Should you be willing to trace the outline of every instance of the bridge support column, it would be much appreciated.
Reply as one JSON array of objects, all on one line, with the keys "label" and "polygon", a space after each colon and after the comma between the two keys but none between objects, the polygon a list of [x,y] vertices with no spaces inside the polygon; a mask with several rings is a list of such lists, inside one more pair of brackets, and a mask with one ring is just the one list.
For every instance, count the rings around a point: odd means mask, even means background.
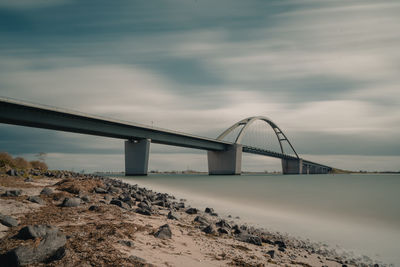
[{"label": "bridge support column", "polygon": [[241,175],[242,151],[242,145],[238,144],[233,144],[228,150],[224,151],[207,151],[208,161],[208,165],[209,175]]},{"label": "bridge support column", "polygon": [[282,159],[282,173],[285,174],[302,174],[303,172],[303,160],[301,159]]},{"label": "bridge support column", "polygon": [[125,141],[125,176],[138,176],[143,175],[141,176],[147,175],[148,167],[149,152],[150,144],[150,139],[143,139],[139,140],[131,140]]}]

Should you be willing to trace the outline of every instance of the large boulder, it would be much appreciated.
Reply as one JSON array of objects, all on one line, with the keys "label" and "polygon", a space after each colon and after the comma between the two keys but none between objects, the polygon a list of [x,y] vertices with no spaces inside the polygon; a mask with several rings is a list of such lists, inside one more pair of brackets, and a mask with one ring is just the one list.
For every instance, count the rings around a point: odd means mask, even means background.
[{"label": "large boulder", "polygon": [[34,239],[39,237],[43,237],[49,234],[53,234],[58,232],[59,230],[57,227],[48,225],[30,225],[24,227],[20,230],[18,234],[18,238],[26,240],[27,239]]},{"label": "large boulder", "polygon": [[18,220],[10,216],[6,215],[4,215],[0,214],[0,223],[8,227],[14,227],[19,225]]},{"label": "large boulder", "polygon": [[170,239],[172,237],[172,233],[168,224],[167,224],[160,226],[159,230],[153,235],[157,238],[164,239]]},{"label": "large boulder", "polygon": [[49,262],[60,259],[65,255],[65,250],[66,238],[64,234],[58,233],[54,233],[45,235],[38,245],[36,247],[34,244],[25,246],[20,246],[12,250],[1,256],[1,264],[4,264],[4,266],[22,266],[35,263],[42,262]]}]

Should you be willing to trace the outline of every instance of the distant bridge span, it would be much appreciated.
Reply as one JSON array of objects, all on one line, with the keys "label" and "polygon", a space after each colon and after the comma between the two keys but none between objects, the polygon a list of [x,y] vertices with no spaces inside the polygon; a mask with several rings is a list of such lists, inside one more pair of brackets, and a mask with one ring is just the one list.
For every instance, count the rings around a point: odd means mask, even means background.
[{"label": "distant bridge span", "polygon": [[[267,118],[259,116],[245,119],[235,124],[220,135],[217,139],[213,139],[149,126],[100,117],[43,105],[34,104],[12,99],[0,97],[0,123],[63,131],[122,139],[125,139],[125,175],[147,175],[150,142],[154,143],[199,149],[208,151],[208,162],[209,174],[241,174],[241,164],[242,152],[256,154],[278,158],[282,159],[282,172],[286,174],[329,173],[333,168],[324,165],[301,159],[287,138],[277,125]],[[247,129],[255,120],[262,120],[269,124],[275,132],[281,148],[281,153],[254,147],[242,145],[241,140]],[[244,126],[234,142],[222,141],[224,137],[240,125]],[[283,153],[282,142],[287,142],[294,151],[295,156]]]}]

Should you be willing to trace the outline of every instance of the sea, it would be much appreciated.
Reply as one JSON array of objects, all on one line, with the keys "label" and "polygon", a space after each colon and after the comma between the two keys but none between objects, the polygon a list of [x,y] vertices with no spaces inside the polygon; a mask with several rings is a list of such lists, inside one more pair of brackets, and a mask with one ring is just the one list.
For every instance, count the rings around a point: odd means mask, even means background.
[{"label": "sea", "polygon": [[133,177],[117,176],[117,178],[131,184],[136,184],[158,192],[169,193],[180,199],[185,199],[188,204],[201,209],[212,206],[219,215],[228,217],[269,231],[278,232],[301,239],[323,244],[335,249],[354,253],[355,258],[364,255],[388,265],[400,266],[400,174],[339,174],[317,175],[292,175],[264,174],[225,176],[213,176],[197,174],[151,174],[144,177]]}]

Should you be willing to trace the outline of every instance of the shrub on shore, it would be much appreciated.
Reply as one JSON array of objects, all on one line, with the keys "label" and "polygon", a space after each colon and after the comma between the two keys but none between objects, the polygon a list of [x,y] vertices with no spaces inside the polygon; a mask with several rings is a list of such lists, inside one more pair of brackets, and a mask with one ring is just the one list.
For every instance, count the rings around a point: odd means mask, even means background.
[{"label": "shrub on shore", "polygon": [[31,167],[35,169],[46,170],[48,169],[48,167],[46,163],[41,161],[31,161],[30,163]]},{"label": "shrub on shore", "polygon": [[9,153],[5,152],[0,152],[0,167],[7,167],[21,169],[30,169],[30,168],[43,170],[47,170],[48,168],[47,164],[45,162],[36,160],[37,161],[30,161],[30,162],[21,157],[19,157],[13,158]]}]

